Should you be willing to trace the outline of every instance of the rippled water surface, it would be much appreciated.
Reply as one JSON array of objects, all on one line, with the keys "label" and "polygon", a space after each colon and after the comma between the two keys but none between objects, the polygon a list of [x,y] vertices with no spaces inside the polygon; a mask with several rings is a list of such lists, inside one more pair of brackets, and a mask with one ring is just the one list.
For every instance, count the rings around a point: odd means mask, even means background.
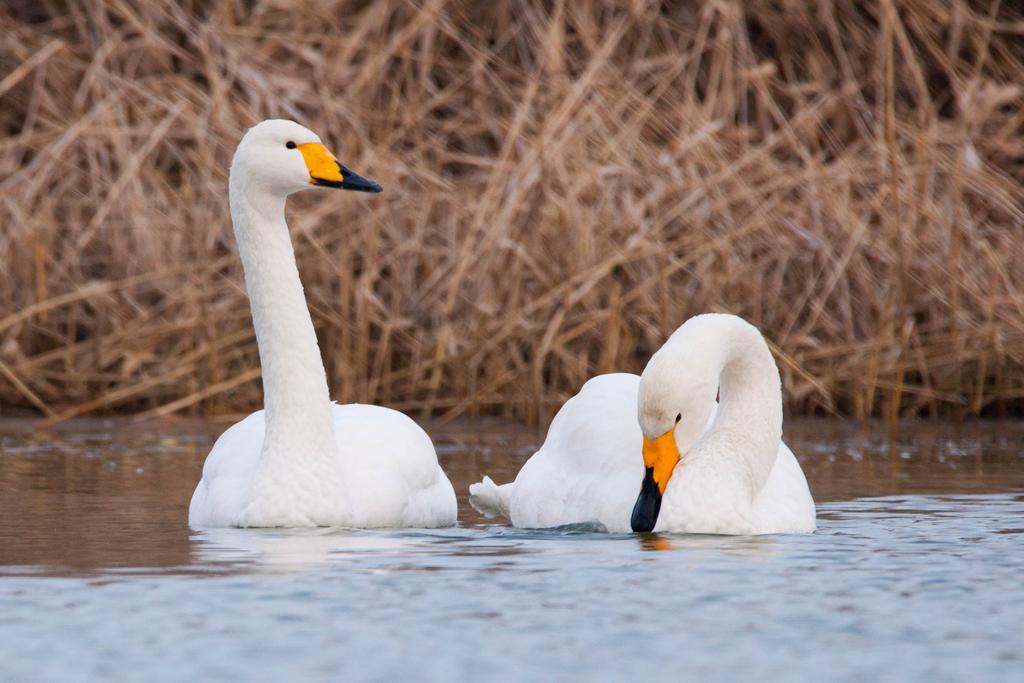
[{"label": "rippled water surface", "polygon": [[584,528],[525,532],[484,521],[465,505],[465,488],[484,473],[507,481],[542,439],[539,433],[493,422],[432,428],[444,466],[460,494],[460,528],[439,531],[249,530],[189,531],[186,508],[216,427],[191,424],[76,423],[52,433],[34,433],[26,423],[0,421],[0,681],[107,679],[126,680],[391,680],[395,679],[554,680],[806,679],[827,680],[1024,680],[1024,425],[1000,423],[947,427],[905,425],[897,444],[843,422],[813,421],[787,423],[787,440],[800,459],[819,505],[819,531],[814,535],[761,537],[610,535]]}]

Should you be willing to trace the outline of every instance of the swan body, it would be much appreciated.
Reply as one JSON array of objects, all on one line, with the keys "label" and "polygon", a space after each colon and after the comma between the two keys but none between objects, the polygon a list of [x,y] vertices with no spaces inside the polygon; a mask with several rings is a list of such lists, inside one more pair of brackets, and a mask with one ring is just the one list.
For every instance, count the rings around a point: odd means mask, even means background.
[{"label": "swan body", "polygon": [[508,517],[514,526],[522,528],[546,528],[582,522],[597,522],[611,531],[628,531],[630,514],[643,474],[640,452],[641,434],[636,418],[637,375],[620,373],[601,375],[590,379],[579,392],[564,404],[553,419],[543,445],[523,466],[513,483],[497,486],[486,476],[482,482],[470,486],[470,503],[485,515]]},{"label": "swan body", "polygon": [[[637,515],[649,487],[661,508],[649,522],[655,531],[692,533],[753,534],[811,532],[816,528],[814,503],[799,463],[781,439],[781,388],[777,368],[759,331],[736,316],[709,314],[688,319],[653,357],[642,375],[611,374],[594,377],[557,412],[542,447],[528,460],[512,483],[499,486],[488,478],[470,487],[472,505],[485,514],[507,516],[516,527],[543,528],[576,523],[598,523],[614,533],[637,529]],[[661,483],[647,479],[660,463],[647,463],[661,447],[678,455]]]},{"label": "swan body", "polygon": [[392,409],[363,405],[335,405],[329,400],[326,378],[312,322],[305,301],[284,212],[286,196],[314,185],[379,193],[380,187],[338,163],[312,132],[291,121],[270,120],[249,129],[239,145],[230,167],[229,194],[233,225],[243,265],[261,360],[265,407],[230,427],[214,444],[189,506],[189,524],[194,527],[442,527],[456,523],[456,502],[453,487],[440,467],[430,438],[412,419]]},{"label": "swan body", "polygon": [[[216,441],[204,465],[203,476],[190,505],[190,524],[207,527],[252,526],[342,526],[359,528],[452,526],[454,519],[454,489],[438,465],[430,438],[414,421],[398,411],[378,406],[357,404],[331,405],[337,453],[337,468],[326,480],[303,468],[285,474],[267,488],[259,506],[253,506],[251,498],[265,434],[265,411],[259,410],[232,426]],[[388,452],[381,453],[380,434],[389,434]],[[315,498],[302,507],[295,501],[300,496]]]}]

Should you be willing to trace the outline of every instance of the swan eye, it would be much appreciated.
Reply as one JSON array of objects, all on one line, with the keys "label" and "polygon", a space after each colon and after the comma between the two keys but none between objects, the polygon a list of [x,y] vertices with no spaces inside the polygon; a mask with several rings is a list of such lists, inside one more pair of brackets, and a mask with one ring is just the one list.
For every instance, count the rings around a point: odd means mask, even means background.
[{"label": "swan eye", "polygon": [[681,420],[681,413],[678,413],[675,419],[675,423],[678,424]]},{"label": "swan eye", "polygon": [[297,146],[295,142],[293,141],[287,141],[285,146],[289,149],[295,149]]}]

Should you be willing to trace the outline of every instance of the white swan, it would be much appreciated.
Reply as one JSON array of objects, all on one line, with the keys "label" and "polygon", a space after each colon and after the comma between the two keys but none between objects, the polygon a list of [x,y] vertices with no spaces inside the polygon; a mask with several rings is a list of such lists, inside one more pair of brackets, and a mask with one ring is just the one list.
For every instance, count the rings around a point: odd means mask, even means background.
[{"label": "white swan", "polygon": [[232,219],[245,274],[262,367],[265,407],[232,426],[217,440],[206,461],[189,509],[189,524],[194,527],[429,527],[452,526],[457,519],[454,490],[440,467],[430,438],[416,423],[400,412],[374,405],[332,405],[315,333],[306,304],[284,215],[287,195],[316,186],[380,193],[380,186],[348,170],[335,159],[314,133],[291,121],[270,119],[248,130],[236,150],[230,169],[229,194]]},{"label": "white swan", "polygon": [[781,378],[767,345],[757,328],[734,315],[704,314],[688,319],[650,360],[641,377],[629,374],[610,374],[592,378],[556,414],[541,449],[526,462],[513,483],[497,486],[488,478],[470,487],[471,503],[484,514],[507,516],[516,527],[541,528],[595,521],[611,531],[654,531],[732,534],[758,534],[815,531],[815,507],[802,470],[789,448],[782,441]]}]

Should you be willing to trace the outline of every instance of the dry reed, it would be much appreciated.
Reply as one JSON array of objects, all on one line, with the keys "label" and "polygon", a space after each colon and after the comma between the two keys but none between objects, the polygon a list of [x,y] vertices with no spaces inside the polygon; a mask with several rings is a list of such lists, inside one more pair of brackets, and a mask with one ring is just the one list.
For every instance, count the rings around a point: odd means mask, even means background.
[{"label": "dry reed", "polygon": [[377,197],[317,193],[292,200],[290,216],[300,267],[336,399],[379,403],[447,416],[487,412],[541,420],[595,372],[637,371],[675,326],[701,310],[733,311],[757,323],[774,343],[792,412],[901,416],[1022,412],[1024,392],[1024,15],[1011,3],[896,1],[654,3],[412,0],[287,2],[55,1],[4,3],[0,25],[0,415],[28,409],[56,419],[97,412],[232,414],[260,405],[257,354],[225,203],[226,167],[243,129],[266,116],[292,117],[318,131],[346,163],[385,185]]}]

